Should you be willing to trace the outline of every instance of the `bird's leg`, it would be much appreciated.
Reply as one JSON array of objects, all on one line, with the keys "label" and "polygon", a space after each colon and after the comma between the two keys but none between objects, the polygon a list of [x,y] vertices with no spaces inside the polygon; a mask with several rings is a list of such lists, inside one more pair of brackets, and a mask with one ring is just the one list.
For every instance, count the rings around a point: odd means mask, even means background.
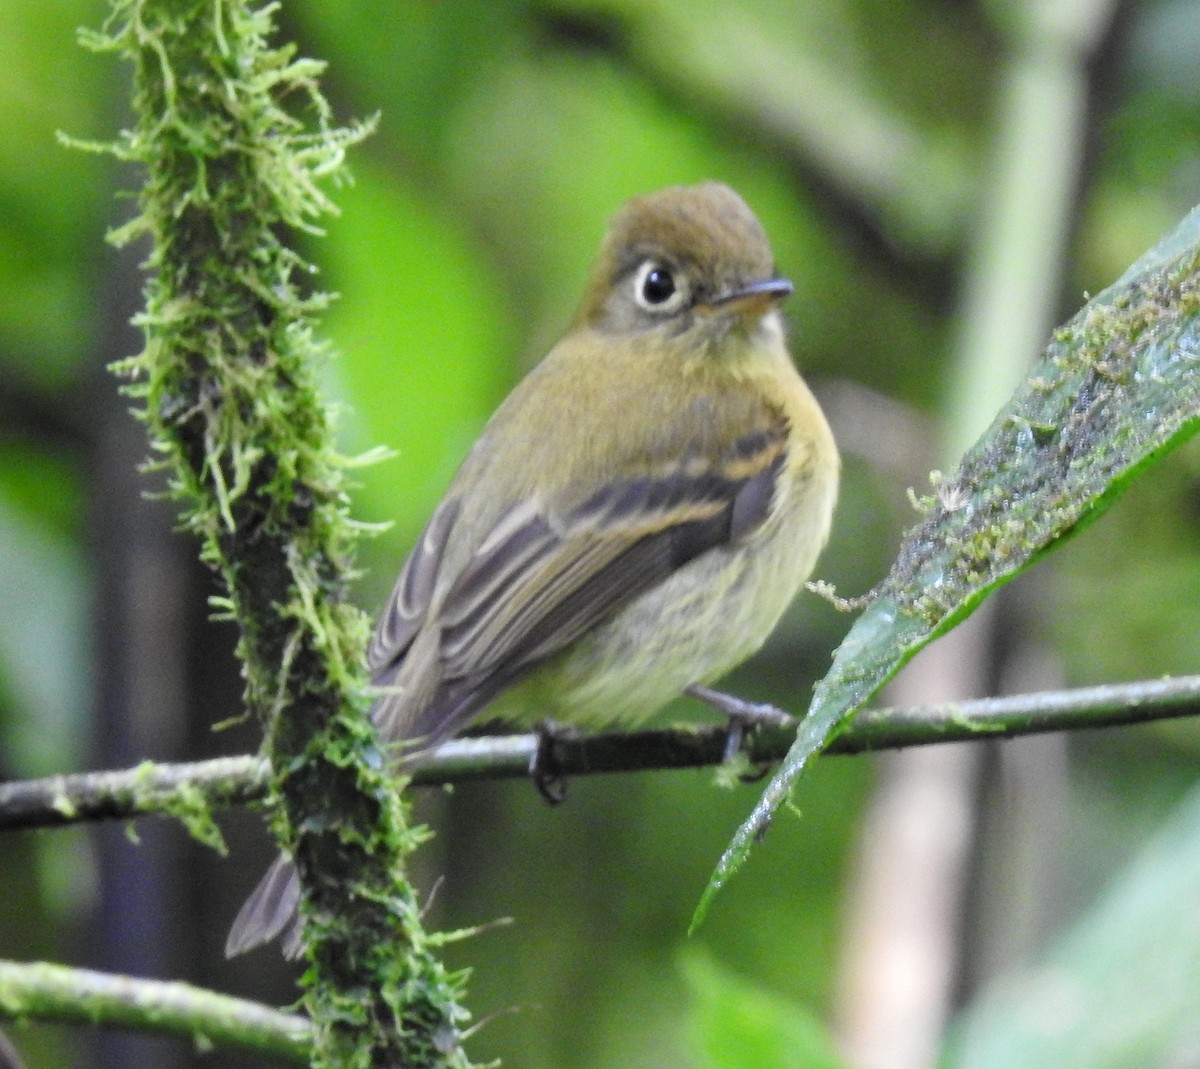
[{"label": "bird's leg", "polygon": [[[723,761],[729,762],[741,750],[747,733],[761,727],[785,727],[795,722],[793,716],[773,705],[766,703],[754,703],[730,694],[705,686],[694,684],[685,689],[684,693],[710,706],[726,716],[729,722]],[[751,780],[760,778],[767,771],[765,766],[755,775],[741,778]]]},{"label": "bird's leg", "polygon": [[537,745],[529,764],[529,774],[542,797],[551,805],[561,804],[566,798],[568,790],[568,780],[560,769],[555,744],[564,737],[574,733],[569,726],[547,719],[538,723],[534,730],[537,737]]}]

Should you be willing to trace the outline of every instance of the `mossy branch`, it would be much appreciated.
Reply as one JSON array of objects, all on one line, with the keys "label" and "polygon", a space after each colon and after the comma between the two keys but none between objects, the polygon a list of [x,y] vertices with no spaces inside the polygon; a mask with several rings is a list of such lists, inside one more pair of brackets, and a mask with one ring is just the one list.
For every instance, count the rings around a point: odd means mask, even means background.
[{"label": "mossy branch", "polygon": [[203,554],[226,588],[219,607],[239,625],[247,705],[267,731],[277,837],[296,860],[304,889],[307,1007],[314,1020],[317,1065],[466,1066],[457,1038],[463,1018],[460,985],[432,955],[415,896],[401,878],[404,858],[418,840],[386,773],[366,711],[362,656],[369,625],[349,598],[354,530],[348,517],[344,466],[334,449],[330,415],[315,390],[315,365],[326,355],[312,325],[328,296],[306,290],[311,269],[287,240],[296,231],[319,233],[318,219],[333,208],[320,183],[340,176],[345,149],[368,133],[369,124],[336,129],[316,81],[322,65],[269,44],[274,6],[235,0],[115,0],[104,31],[84,38],[92,48],[116,53],[133,64],[135,125],[111,149],[146,170],[139,215],[113,236],[119,243],[145,234],[150,240],[142,354],[117,366],[142,406],[151,446]]},{"label": "mossy branch", "polygon": [[150,981],[39,962],[23,963],[0,961],[0,1017],[82,1024],[123,1025],[149,1031],[191,1037],[199,1047],[235,1047],[257,1051],[292,1063],[307,1064],[312,1054],[312,1024],[306,1018],[177,982]]}]

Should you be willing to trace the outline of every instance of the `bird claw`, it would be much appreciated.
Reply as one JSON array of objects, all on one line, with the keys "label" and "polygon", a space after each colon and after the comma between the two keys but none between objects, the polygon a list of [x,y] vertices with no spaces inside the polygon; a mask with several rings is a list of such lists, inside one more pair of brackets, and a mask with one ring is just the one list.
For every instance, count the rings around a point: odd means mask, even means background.
[{"label": "bird claw", "polygon": [[539,793],[549,805],[558,805],[565,801],[568,793],[569,781],[559,766],[555,745],[563,737],[572,733],[570,728],[550,720],[544,720],[535,727],[537,745],[529,765],[529,774]]},{"label": "bird claw", "polygon": [[[731,761],[742,751],[747,735],[760,728],[766,727],[773,728],[785,727],[795,722],[795,718],[777,707],[766,703],[755,703],[703,685],[693,685],[686,688],[685,693],[724,714],[728,719],[728,727],[722,760],[726,763]],[[769,769],[769,763],[762,762],[754,771],[740,774],[738,778],[743,782],[754,782],[763,778]]]}]

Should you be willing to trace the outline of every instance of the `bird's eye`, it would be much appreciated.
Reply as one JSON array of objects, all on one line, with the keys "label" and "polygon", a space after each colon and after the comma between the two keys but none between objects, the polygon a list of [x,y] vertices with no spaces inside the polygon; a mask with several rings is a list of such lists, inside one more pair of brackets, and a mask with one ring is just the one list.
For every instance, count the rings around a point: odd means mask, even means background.
[{"label": "bird's eye", "polygon": [[652,267],[645,275],[641,282],[640,293],[645,302],[652,305],[660,305],[666,303],[674,294],[676,290],[674,279],[670,272],[663,268]]},{"label": "bird's eye", "polygon": [[686,298],[684,287],[679,283],[671,270],[658,261],[648,260],[639,267],[634,283],[635,299],[643,309],[656,313],[673,312],[682,306]]}]

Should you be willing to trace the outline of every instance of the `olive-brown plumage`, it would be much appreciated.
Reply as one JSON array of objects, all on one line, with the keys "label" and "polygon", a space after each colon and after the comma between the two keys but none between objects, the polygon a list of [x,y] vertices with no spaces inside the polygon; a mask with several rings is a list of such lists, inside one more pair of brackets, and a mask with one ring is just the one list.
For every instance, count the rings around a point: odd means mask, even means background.
[{"label": "olive-brown plumage", "polygon": [[[533,715],[589,726],[642,721],[690,685],[712,682],[759,648],[811,570],[828,534],[837,485],[838,457],[826,420],[789,358],[777,304],[792,288],[776,275],[768,240],[748,207],[728,186],[710,183],[668,189],[630,201],[613,221],[571,330],[497,408],[409,556],[379,621],[367,657],[379,695],[372,714],[381,737],[410,760],[458,731],[499,695],[520,688]],[[293,869],[281,858],[240,913],[226,948],[232,954],[271,938],[289,925],[299,895]]]}]

